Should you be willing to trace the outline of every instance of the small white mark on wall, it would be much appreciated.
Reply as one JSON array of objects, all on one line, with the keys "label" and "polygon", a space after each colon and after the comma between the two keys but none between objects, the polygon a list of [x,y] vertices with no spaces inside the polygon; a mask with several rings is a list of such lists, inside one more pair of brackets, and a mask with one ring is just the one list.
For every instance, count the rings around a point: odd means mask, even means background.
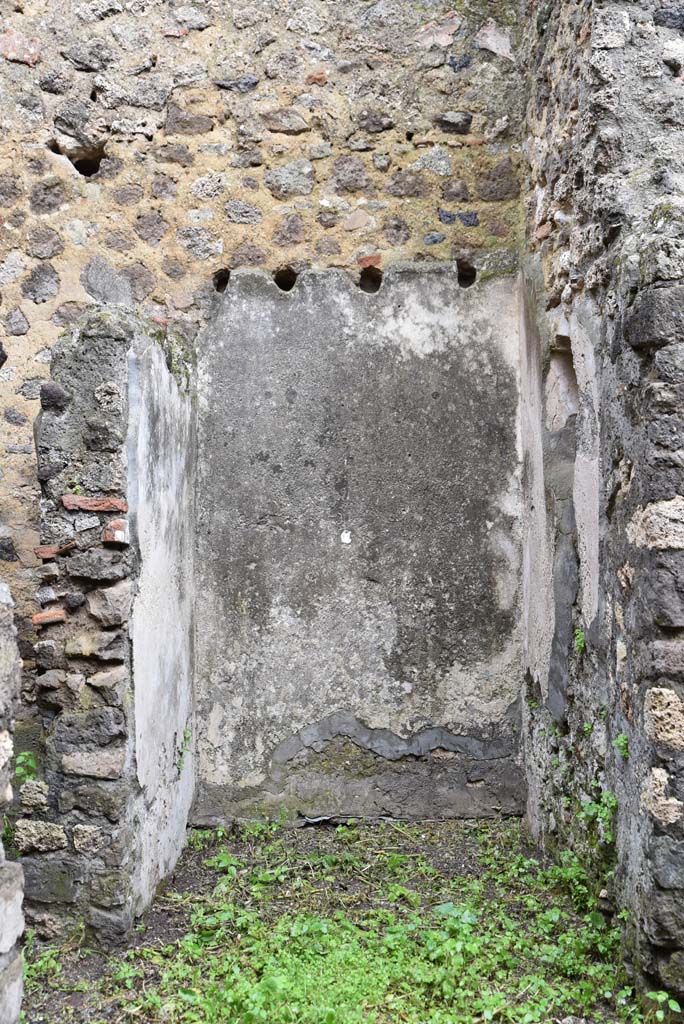
[{"label": "small white mark on wall", "polygon": [[340,536],[341,543],[345,545],[350,545],[352,542],[352,536],[350,530],[343,530]]}]

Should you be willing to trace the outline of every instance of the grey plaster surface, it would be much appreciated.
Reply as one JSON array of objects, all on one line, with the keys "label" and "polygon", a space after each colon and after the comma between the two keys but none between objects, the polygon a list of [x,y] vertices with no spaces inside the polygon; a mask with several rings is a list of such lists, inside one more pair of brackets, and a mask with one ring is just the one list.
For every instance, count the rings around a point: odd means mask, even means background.
[{"label": "grey plaster surface", "polygon": [[365,294],[344,273],[305,273],[287,294],[260,272],[234,273],[200,345],[198,375],[197,689],[199,756],[197,819],[285,806],[293,812],[396,813],[407,798],[393,795],[400,775],[389,766],[411,764],[411,790],[421,793],[406,814],[492,813],[496,809],[519,810],[525,797],[517,766],[517,699],[520,691],[521,491],[519,388],[519,315],[516,279],[501,278],[463,290],[452,266],[430,269],[406,268],[386,275],[379,293]]}]

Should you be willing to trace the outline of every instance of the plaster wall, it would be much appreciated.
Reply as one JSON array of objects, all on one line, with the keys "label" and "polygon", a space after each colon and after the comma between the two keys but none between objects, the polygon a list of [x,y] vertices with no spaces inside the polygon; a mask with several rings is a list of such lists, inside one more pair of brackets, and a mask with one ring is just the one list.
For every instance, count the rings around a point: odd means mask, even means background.
[{"label": "plaster wall", "polygon": [[199,351],[197,699],[199,722],[199,789],[195,819],[279,808],[306,814],[484,815],[522,810],[525,789],[518,764],[518,699],[521,682],[521,483],[518,292],[514,276],[463,289],[454,265],[429,269],[408,268],[386,275],[379,293],[366,294],[341,273],[306,273],[287,294],[260,273],[233,274],[216,318],[204,335]]},{"label": "plaster wall", "polygon": [[[23,931],[24,923],[22,909],[23,873],[20,865],[7,859],[0,839],[0,1024],[14,1024],[18,1021],[22,994],[22,960],[18,941]],[[13,741],[12,736],[15,706],[18,695],[20,666],[13,617],[14,604],[7,586],[0,582],[0,813],[5,814],[12,798],[11,786]]]},{"label": "plaster wall", "polygon": [[525,498],[525,514],[522,527],[522,627],[524,666],[528,677],[527,687],[539,691],[543,698],[547,697],[551,647],[555,623],[555,612],[553,594],[553,533],[548,514],[544,472],[543,395],[545,354],[536,319],[536,310],[527,286],[523,289],[520,307],[521,430],[523,449],[523,482]]},{"label": "plaster wall", "polygon": [[185,842],[186,826],[195,786],[192,660],[194,578],[193,573],[193,514],[194,456],[192,403],[168,369],[162,349],[147,339],[129,352],[128,379],[129,396],[128,471],[131,528],[136,537],[140,558],[140,571],[131,621],[136,767],[140,793],[133,810],[138,847],[135,862],[134,893],[138,912],[147,906],[159,881],[171,871]]}]

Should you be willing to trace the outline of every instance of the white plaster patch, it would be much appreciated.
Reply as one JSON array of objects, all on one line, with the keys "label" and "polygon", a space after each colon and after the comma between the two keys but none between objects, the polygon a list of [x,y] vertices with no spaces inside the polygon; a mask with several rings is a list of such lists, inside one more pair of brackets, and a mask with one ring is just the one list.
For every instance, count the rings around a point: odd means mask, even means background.
[{"label": "white plaster patch", "polygon": [[10,734],[7,730],[2,730],[0,733],[0,770],[2,770],[11,758],[13,750],[12,738]]},{"label": "white plaster patch", "polygon": [[575,476],[573,493],[578,531],[578,548],[580,559],[581,608],[584,623],[591,623],[598,611],[599,587],[599,506],[600,484],[598,459],[578,453],[575,463]]},{"label": "white plaster patch", "polygon": [[[168,370],[162,349],[145,338],[137,338],[129,359],[128,491],[132,517],[136,525],[141,561],[138,591],[131,616],[136,768],[141,791],[134,808],[138,840],[133,887],[137,910],[148,904],[160,879],[171,871],[186,840],[186,826],[194,794],[196,738],[193,719],[192,666],[193,602],[192,519],[191,403]],[[125,592],[116,618],[127,613]]]},{"label": "white plaster patch", "polygon": [[560,352],[553,352],[551,357],[545,383],[546,426],[549,431],[557,431],[563,428],[570,417],[577,414],[579,407],[579,397],[576,377],[572,365],[572,358],[570,353]]}]

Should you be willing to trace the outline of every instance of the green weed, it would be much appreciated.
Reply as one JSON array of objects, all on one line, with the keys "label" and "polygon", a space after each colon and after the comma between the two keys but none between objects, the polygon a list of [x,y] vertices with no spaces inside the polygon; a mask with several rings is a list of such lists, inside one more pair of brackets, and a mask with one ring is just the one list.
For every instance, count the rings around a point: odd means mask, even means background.
[{"label": "green weed", "polygon": [[[97,1020],[105,1003],[112,1020],[161,1024],[470,1024],[528,1024],[570,1016],[586,1017],[597,1024],[660,1022],[678,1010],[670,996],[653,992],[651,1017],[641,1012],[622,969],[619,928],[599,911],[592,882],[576,856],[567,852],[549,866],[530,856],[519,822],[442,827],[430,835],[424,827],[391,824],[375,827],[348,824],[333,830],[287,832],[277,823],[244,823],[219,838],[205,829],[192,840],[193,854],[212,879],[190,898],[177,894],[177,908],[189,907],[181,936],[165,944],[161,939],[110,959],[103,981],[94,984],[80,1022]],[[26,948],[28,1007],[58,978],[66,953],[37,947],[31,939]],[[587,821],[605,823],[615,810],[609,794],[604,794],[591,811],[589,801],[582,811]],[[468,869],[455,868],[462,860],[448,858],[451,835],[467,849]]]},{"label": "green weed", "polygon": [[627,735],[621,732],[615,739],[612,744],[624,760],[629,759],[629,741]]}]

